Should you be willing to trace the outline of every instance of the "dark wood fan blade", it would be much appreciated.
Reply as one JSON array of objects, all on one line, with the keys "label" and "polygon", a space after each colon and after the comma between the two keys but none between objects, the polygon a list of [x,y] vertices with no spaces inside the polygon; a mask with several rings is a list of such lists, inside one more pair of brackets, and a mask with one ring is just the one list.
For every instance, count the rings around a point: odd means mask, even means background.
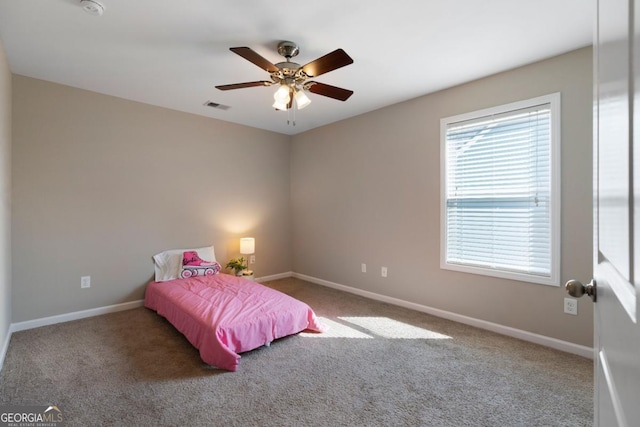
[{"label": "dark wood fan blade", "polygon": [[302,67],[302,69],[309,77],[316,77],[320,75],[353,63],[353,59],[342,49],[338,49],[307,64]]},{"label": "dark wood fan blade", "polygon": [[252,82],[238,83],[234,84],[222,85],[216,86],[217,89],[222,90],[228,90],[260,86],[269,86],[274,82],[266,81],[256,81]]},{"label": "dark wood fan blade", "polygon": [[317,82],[308,82],[313,84],[309,86],[308,90],[313,93],[325,96],[342,101],[346,101],[353,93],[353,91]]},{"label": "dark wood fan blade", "polygon": [[266,59],[248,47],[231,47],[230,50],[249,61],[256,65],[262,69],[269,72],[276,72],[279,70],[276,66]]}]

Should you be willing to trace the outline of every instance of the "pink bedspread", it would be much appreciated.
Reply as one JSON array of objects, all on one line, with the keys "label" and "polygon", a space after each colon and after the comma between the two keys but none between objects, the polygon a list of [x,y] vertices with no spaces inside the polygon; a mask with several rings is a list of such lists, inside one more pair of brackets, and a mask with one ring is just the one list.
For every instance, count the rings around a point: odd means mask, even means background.
[{"label": "pink bedspread", "polygon": [[305,330],[321,332],[323,328],[310,307],[304,303],[278,291],[248,280],[225,274],[218,274],[213,276],[174,280],[165,282],[150,282],[146,289],[145,306],[157,312],[175,326],[200,352],[202,360],[207,364],[231,371],[236,371],[240,357],[239,353],[255,349],[276,339]]}]

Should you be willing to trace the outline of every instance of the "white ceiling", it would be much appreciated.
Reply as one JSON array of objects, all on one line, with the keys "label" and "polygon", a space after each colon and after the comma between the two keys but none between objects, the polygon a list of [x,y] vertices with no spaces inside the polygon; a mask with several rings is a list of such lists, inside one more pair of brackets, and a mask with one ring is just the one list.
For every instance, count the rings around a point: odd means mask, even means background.
[{"label": "white ceiling", "polygon": [[[0,32],[12,73],[50,81],[137,101],[287,134],[294,134],[495,73],[590,45],[592,40],[593,9],[591,0],[367,0],[326,0],[314,2],[277,2],[261,0],[222,1],[218,0],[98,0],[106,6],[104,16],[91,16],[82,10],[78,0],[0,0]],[[354,94],[346,103],[310,93],[312,105],[295,113],[296,126],[287,123],[288,113],[272,110],[274,87],[256,87],[222,92],[215,89],[216,85],[269,79],[268,73],[230,51],[229,47],[248,46],[273,63],[284,61],[276,52],[277,43],[288,39],[300,45],[300,53],[293,61],[304,64],[338,48],[344,49],[354,60],[353,64],[317,77],[316,81],[353,90]],[[227,112],[202,106],[208,100],[230,106]]]}]

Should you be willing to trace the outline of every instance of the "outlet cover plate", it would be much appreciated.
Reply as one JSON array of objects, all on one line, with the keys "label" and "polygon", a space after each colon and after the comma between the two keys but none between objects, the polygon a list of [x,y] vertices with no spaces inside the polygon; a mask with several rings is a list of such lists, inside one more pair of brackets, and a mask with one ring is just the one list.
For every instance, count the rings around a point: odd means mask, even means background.
[{"label": "outlet cover plate", "polygon": [[91,284],[91,277],[89,276],[82,276],[81,279],[81,288],[90,288]]},{"label": "outlet cover plate", "polygon": [[569,298],[564,298],[564,313],[565,313],[573,315],[577,315],[578,313],[578,301],[577,299]]}]

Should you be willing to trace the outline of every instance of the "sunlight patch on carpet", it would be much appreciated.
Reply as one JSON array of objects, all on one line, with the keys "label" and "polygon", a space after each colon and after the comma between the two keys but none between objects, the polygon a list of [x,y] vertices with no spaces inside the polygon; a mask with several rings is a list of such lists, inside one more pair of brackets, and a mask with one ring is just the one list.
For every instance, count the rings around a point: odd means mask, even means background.
[{"label": "sunlight patch on carpet", "polygon": [[337,321],[322,317],[317,317],[320,322],[328,327],[326,331],[322,333],[308,332],[300,332],[300,336],[312,338],[345,338],[372,339],[376,337],[380,337],[390,339],[452,339],[449,336],[385,317],[338,317]]},{"label": "sunlight patch on carpet", "polygon": [[318,319],[322,324],[327,326],[328,328],[324,333],[314,333],[302,332],[298,335],[305,337],[316,338],[349,338],[368,339],[372,339],[373,337],[346,325],[323,317],[318,317]]},{"label": "sunlight patch on carpet", "polygon": [[385,317],[339,317],[339,319],[351,323],[369,331],[374,334],[385,338],[396,339],[451,339],[451,337],[422,328],[418,327]]}]

